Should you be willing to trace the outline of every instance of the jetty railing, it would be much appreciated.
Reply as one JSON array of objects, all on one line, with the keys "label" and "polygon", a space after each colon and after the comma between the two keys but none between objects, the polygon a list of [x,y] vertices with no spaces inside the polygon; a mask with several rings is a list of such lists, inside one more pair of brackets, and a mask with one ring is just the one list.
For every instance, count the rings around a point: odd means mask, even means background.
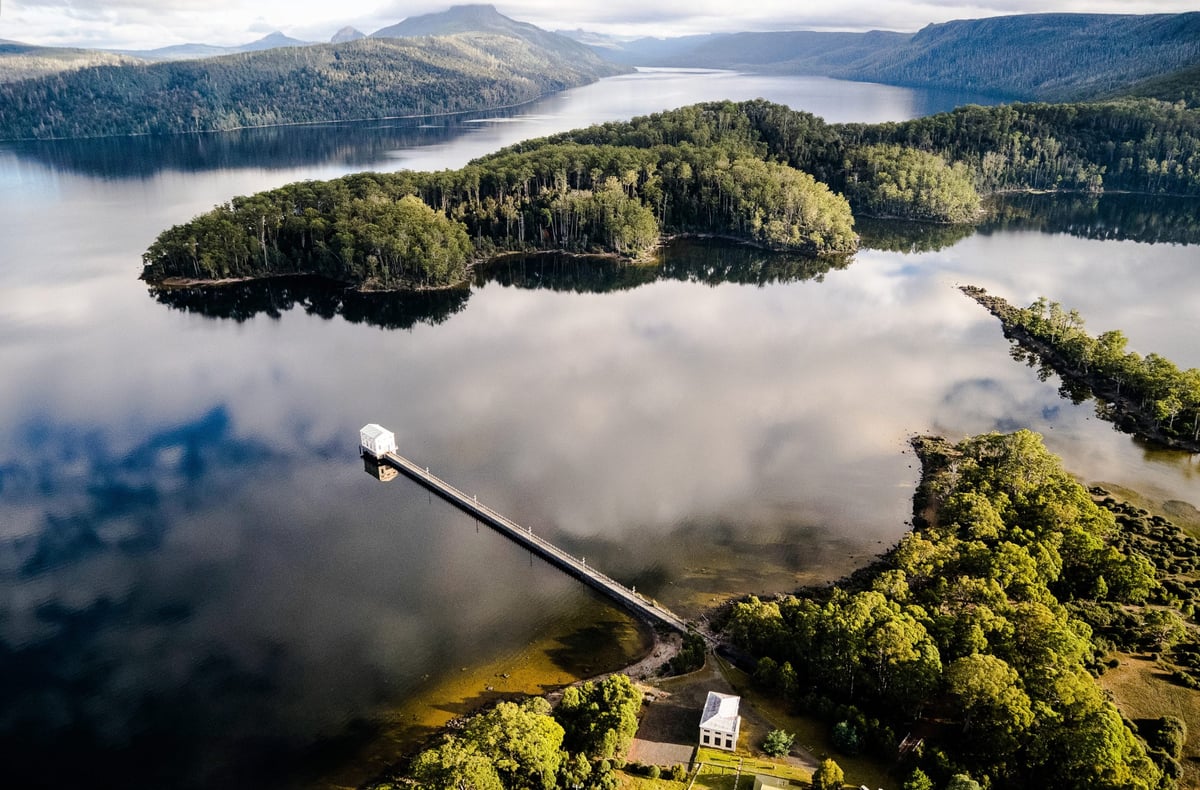
[{"label": "jetty railing", "polygon": [[552,564],[603,593],[633,613],[651,622],[685,634],[698,631],[685,621],[660,604],[641,595],[540,536],[534,533],[531,527],[524,527],[477,500],[477,496],[469,496],[454,486],[417,464],[393,451],[382,454],[379,460],[384,460],[408,477],[465,512],[478,518],[502,534],[528,549]]}]

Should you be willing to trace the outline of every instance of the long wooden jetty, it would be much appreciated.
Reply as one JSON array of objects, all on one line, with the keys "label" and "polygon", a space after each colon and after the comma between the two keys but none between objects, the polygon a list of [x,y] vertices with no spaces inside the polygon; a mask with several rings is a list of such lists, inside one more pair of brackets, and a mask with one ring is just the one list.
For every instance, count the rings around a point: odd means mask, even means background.
[{"label": "long wooden jetty", "polygon": [[559,548],[549,541],[533,533],[531,528],[523,527],[470,496],[394,451],[388,451],[377,456],[411,479],[567,573],[604,594],[632,613],[650,622],[686,634],[696,631],[679,617],[661,605],[642,596],[577,558]]}]

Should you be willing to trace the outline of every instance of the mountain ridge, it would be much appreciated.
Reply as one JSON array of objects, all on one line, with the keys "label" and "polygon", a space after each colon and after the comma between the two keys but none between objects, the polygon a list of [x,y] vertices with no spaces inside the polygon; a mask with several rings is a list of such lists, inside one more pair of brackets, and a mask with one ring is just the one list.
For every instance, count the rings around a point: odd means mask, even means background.
[{"label": "mountain ridge", "polygon": [[[1200,11],[1171,14],[1022,14],[930,24],[913,34],[879,30],[861,33],[805,31],[715,33],[663,39],[648,37],[630,39],[578,30],[555,33],[506,17],[489,4],[451,6],[447,11],[412,16],[371,33],[370,40],[415,41],[466,35],[507,38],[547,53],[573,80],[588,71],[593,79],[616,72],[598,65],[597,57],[616,65],[722,68],[781,74],[806,74],[913,87],[962,90],[1008,100],[1075,101],[1137,94],[1200,106]],[[100,66],[130,67],[145,63],[217,58],[289,48],[304,50],[327,45],[304,42],[277,32],[235,48],[192,43],[150,50],[115,51],[41,47],[0,40],[0,84]],[[348,25],[333,36],[335,46],[361,40],[364,34]],[[490,44],[470,45],[468,59],[488,54]],[[298,58],[326,62],[327,56],[318,53]],[[266,111],[249,113],[257,118],[272,115]],[[265,67],[275,74],[278,64]]]},{"label": "mountain ridge", "polygon": [[103,65],[135,65],[146,61],[130,55],[103,50],[63,47],[47,47],[16,41],[0,39],[0,83],[10,82],[41,77],[57,73]]},{"label": "mountain ridge", "polygon": [[233,46],[224,46],[199,43],[188,43],[145,50],[112,50],[116,52],[151,61],[157,61],[214,57],[267,50],[275,48],[307,46],[313,43],[289,37],[280,31],[275,31],[265,36],[245,44]]},{"label": "mountain ridge", "polygon": [[468,4],[452,6],[445,11],[412,16],[392,25],[380,29],[370,34],[370,38],[403,38],[453,35],[470,32],[506,35],[525,40],[568,57],[586,57],[594,54],[590,48],[566,36],[544,30],[532,24],[512,19],[502,14],[492,4]]},{"label": "mountain ridge", "polygon": [[[271,48],[203,59],[93,68],[0,85],[0,139],[37,139],[214,131],[256,126],[356,120],[483,110],[517,104],[627,70],[603,61],[582,45],[522,23],[511,23],[512,33],[494,29],[457,32],[449,35],[405,38],[369,37],[343,43]],[[267,36],[264,46],[281,38]]]},{"label": "mountain ridge", "polygon": [[624,42],[614,36],[589,44],[595,53],[614,62],[644,66],[728,68],[779,73],[808,74],[916,87],[960,89],[1015,99],[1059,101],[1093,98],[1200,63],[1200,11],[1175,14],[1021,14],[930,24],[913,34],[874,30],[864,33],[803,31],[715,34],[664,39],[645,38]]},{"label": "mountain ridge", "polygon": [[1200,11],[1180,14],[1124,15],[1084,14],[1037,14],[956,21],[923,27],[899,52],[882,53],[848,70],[855,78],[918,86],[963,88],[1029,99],[1061,101],[1091,97],[1160,74],[1169,73],[1200,60]]},{"label": "mountain ridge", "polygon": [[354,27],[349,25],[341,28],[330,38],[330,43],[345,43],[349,41],[358,40],[366,37],[366,34]]}]

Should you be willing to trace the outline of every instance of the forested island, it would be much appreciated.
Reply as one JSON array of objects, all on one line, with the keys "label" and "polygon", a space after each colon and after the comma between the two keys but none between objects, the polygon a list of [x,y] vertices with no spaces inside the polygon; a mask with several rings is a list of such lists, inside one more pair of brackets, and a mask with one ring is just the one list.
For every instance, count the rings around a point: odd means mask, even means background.
[{"label": "forested island", "polygon": [[[510,147],[458,170],[433,173],[358,174],[328,182],[304,182],[235,201],[163,233],[145,255],[144,279],[155,282],[172,277],[207,279],[310,272],[368,289],[427,288],[463,282],[473,257],[486,258],[500,252],[542,250],[609,253],[636,260],[657,245],[664,234],[719,234],[750,241],[771,248],[819,255],[852,253],[857,242],[849,203],[806,172],[770,158],[750,134],[748,116],[732,104],[699,106],[665,114],[654,123],[661,133],[674,127],[673,140],[639,141],[641,129],[627,124],[628,138],[602,142],[561,136]],[[427,256],[430,245],[416,241],[436,238],[448,242],[443,255]],[[720,132],[725,114],[736,121],[736,128]],[[805,121],[824,124],[804,113]]]},{"label": "forested island", "polygon": [[1200,454],[1200,369],[1181,370],[1175,363],[1153,352],[1144,356],[1127,349],[1128,340],[1120,330],[1110,330],[1093,337],[1086,332],[1084,320],[1076,310],[1065,310],[1061,304],[1041,298],[1025,309],[1016,307],[976,286],[963,286],[963,292],[981,304],[1000,320],[1005,334],[1024,352],[1017,357],[1042,368],[1043,377],[1055,372],[1063,379],[1063,394],[1078,403],[1093,395],[1097,400],[1097,414],[1127,432],[1161,445]]},{"label": "forested island", "polygon": [[1147,99],[1096,105],[1017,105],[967,108],[903,123],[831,125],[808,113],[759,100],[701,104],[622,122],[609,123],[514,145],[453,172],[358,174],[326,182],[303,182],[235,200],[163,233],[144,255],[143,278],[156,284],[175,278],[198,282],[311,272],[367,290],[434,288],[464,282],[472,262],[509,251],[601,252],[631,259],[642,257],[665,237],[686,234],[719,234],[774,249],[817,255],[847,254],[857,249],[854,214],[947,223],[979,221],[981,196],[1019,190],[1135,191],[1150,194],[1200,195],[1200,112]]}]

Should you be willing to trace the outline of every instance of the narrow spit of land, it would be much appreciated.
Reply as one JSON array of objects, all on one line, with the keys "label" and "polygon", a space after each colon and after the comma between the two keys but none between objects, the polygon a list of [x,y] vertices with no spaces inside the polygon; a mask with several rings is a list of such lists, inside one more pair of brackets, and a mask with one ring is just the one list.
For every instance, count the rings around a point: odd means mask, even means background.
[{"label": "narrow spit of land", "polygon": [[[1034,361],[1061,377],[1064,395],[1077,401],[1089,397],[1097,399],[1097,416],[1113,423],[1119,430],[1166,448],[1200,454],[1200,372],[1179,370],[1167,360],[1153,354],[1143,357],[1123,353],[1124,337],[1115,331],[1094,339],[1082,332],[1082,321],[1063,329],[1058,342],[1031,329],[1021,309],[977,286],[965,285],[960,290],[985,308],[1000,321],[1005,336],[1034,357]],[[1075,347],[1090,344],[1100,348],[1108,337],[1120,338],[1112,354],[1114,361],[1107,365],[1093,353],[1080,354]],[[1139,366],[1157,368],[1147,376],[1162,374],[1163,382],[1150,391],[1137,387]],[[1179,430],[1179,426],[1195,424],[1191,435]]]}]

